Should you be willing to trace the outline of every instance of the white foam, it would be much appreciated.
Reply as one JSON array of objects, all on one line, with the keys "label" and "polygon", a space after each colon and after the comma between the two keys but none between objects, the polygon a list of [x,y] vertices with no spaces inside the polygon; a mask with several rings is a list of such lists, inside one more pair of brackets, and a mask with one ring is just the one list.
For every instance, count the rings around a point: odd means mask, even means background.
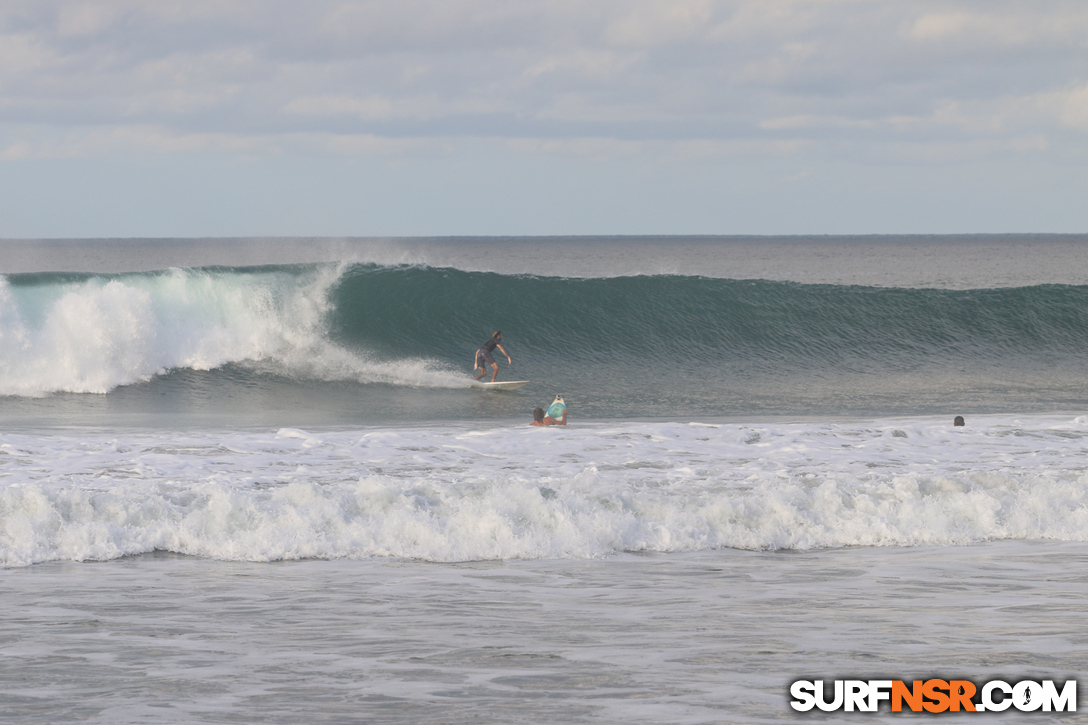
[{"label": "white foam", "polygon": [[351,352],[328,341],[324,324],[329,292],[344,268],[326,265],[303,277],[279,271],[225,272],[186,269],[157,274],[93,278],[77,283],[59,283],[13,288],[6,278],[0,277],[0,394],[32,396],[56,392],[105,393],[119,386],[140,382],[174,369],[212,370],[229,363],[242,363],[276,373],[314,378],[442,387],[462,386],[465,381],[431,361],[417,359],[392,366],[369,359],[365,353]]},{"label": "white foam", "polygon": [[634,423],[541,429],[527,427],[366,430],[350,432],[168,433],[2,436],[0,447],[0,563],[10,567],[57,559],[107,559],[156,549],[233,560],[396,556],[438,561],[517,558],[593,558],[624,551],[690,551],[726,547],[761,549],[899,545],[952,545],[999,539],[1088,539],[1088,427],[1082,419],[972,419],[966,429],[953,429],[947,421],[895,421],[866,424],[693,425],[678,423]]}]

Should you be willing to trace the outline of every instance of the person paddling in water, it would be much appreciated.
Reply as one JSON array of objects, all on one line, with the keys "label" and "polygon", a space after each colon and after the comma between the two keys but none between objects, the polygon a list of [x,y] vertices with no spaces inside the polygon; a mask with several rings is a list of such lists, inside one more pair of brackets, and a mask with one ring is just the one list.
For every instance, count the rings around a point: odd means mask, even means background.
[{"label": "person paddling in water", "polygon": [[474,371],[479,369],[479,374],[475,375],[475,380],[479,380],[486,375],[486,369],[487,365],[491,366],[493,371],[492,375],[491,382],[495,382],[498,372],[498,366],[493,357],[493,351],[497,348],[501,353],[507,357],[508,363],[512,365],[512,360],[500,343],[502,339],[502,332],[497,330],[493,334],[476,352],[474,363]]},{"label": "person paddling in water", "polygon": [[[529,425],[539,427],[555,425],[567,426],[567,409],[561,397],[557,396],[556,402],[551,405],[546,415],[544,408],[538,408],[533,409],[534,419]],[[561,408],[556,408],[557,405],[561,405]]]}]

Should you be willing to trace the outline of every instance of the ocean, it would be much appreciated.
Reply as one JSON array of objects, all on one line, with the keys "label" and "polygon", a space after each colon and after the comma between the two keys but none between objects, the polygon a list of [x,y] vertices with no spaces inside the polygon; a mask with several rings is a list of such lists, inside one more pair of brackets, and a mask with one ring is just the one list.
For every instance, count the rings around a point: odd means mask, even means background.
[{"label": "ocean", "polygon": [[[0,246],[0,720],[22,723],[572,722],[751,723],[836,719],[899,720],[899,713],[799,713],[789,705],[794,680],[878,679],[1073,680],[1088,666],[1088,643],[1080,626],[1088,599],[1088,235],[965,235],[961,236],[7,240]],[[471,380],[474,351],[496,328],[504,332],[499,379],[530,381],[515,391],[482,390]],[[531,428],[532,412],[560,394],[568,404],[568,427]],[[1077,713],[943,714],[946,719],[1074,722]]]}]

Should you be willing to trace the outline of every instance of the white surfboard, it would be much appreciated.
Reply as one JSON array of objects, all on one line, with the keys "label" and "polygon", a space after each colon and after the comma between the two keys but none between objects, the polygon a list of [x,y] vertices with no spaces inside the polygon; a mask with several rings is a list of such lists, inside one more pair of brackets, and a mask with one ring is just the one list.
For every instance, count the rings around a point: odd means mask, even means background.
[{"label": "white surfboard", "polygon": [[530,381],[526,380],[521,381],[501,381],[476,383],[475,386],[487,389],[496,390],[513,390],[527,385]]}]

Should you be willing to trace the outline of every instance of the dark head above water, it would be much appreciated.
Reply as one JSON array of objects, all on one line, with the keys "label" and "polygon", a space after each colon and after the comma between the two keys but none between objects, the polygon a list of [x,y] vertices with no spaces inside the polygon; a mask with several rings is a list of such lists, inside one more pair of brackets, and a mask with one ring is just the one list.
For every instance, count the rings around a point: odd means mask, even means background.
[{"label": "dark head above water", "polygon": [[965,422],[963,416],[955,416],[953,424],[955,426],[965,426]]}]

